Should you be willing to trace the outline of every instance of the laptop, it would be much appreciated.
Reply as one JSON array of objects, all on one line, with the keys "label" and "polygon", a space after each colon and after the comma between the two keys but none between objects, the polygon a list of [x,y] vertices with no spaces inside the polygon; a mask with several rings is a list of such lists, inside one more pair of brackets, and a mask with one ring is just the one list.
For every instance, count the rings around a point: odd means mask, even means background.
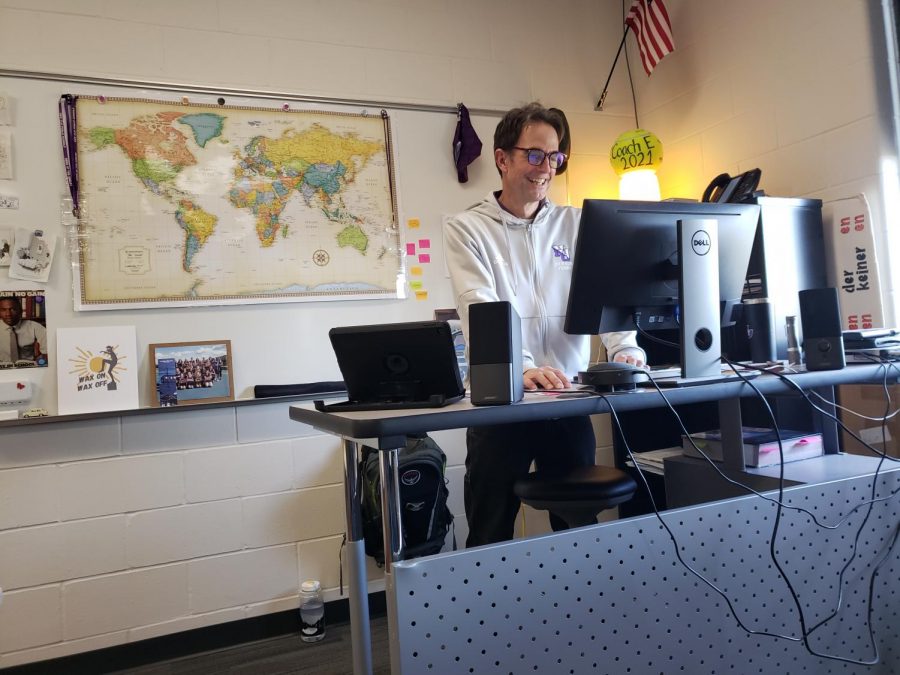
[{"label": "laptop", "polygon": [[417,322],[341,327],[331,328],[329,335],[348,393],[348,401],[325,405],[323,401],[315,401],[316,410],[334,412],[443,407],[463,398],[465,393],[462,383],[451,329],[447,321],[423,321]]}]

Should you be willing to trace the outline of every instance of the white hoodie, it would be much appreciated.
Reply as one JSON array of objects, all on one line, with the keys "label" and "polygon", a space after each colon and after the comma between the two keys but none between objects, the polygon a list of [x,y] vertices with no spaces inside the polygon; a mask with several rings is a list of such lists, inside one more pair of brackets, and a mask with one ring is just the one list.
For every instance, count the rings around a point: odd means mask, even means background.
[{"label": "white hoodie", "polygon": [[[523,370],[547,365],[559,368],[570,378],[586,368],[590,360],[590,336],[568,335],[563,331],[574,252],[581,212],[578,208],[557,206],[546,199],[532,221],[518,218],[500,207],[495,194],[489,194],[484,200],[446,221],[444,228],[444,250],[464,334],[468,345],[468,308],[471,303],[505,300],[512,304],[522,321]],[[610,362],[619,351],[631,348],[645,360],[644,352],[636,345],[635,332],[610,332],[601,335]]]}]

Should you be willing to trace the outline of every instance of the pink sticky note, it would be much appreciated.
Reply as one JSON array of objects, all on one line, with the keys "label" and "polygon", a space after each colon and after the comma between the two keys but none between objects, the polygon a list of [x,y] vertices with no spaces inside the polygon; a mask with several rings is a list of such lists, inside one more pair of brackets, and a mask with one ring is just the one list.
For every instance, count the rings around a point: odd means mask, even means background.
[{"label": "pink sticky note", "polygon": [[408,243],[406,246],[406,251],[407,255],[412,256],[416,255],[416,247],[415,243]]},{"label": "pink sticky note", "polygon": [[418,244],[419,248],[422,249],[429,249],[430,247],[430,239],[419,239]]},{"label": "pink sticky note", "polygon": [[418,257],[418,262],[421,263],[430,263],[430,254],[419,254]]}]

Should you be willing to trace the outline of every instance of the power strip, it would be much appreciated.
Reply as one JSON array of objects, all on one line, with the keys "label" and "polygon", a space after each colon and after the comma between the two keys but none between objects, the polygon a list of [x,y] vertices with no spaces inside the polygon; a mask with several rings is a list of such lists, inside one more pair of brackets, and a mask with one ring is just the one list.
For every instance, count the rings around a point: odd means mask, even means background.
[{"label": "power strip", "polygon": [[30,402],[32,395],[32,385],[30,381],[14,381],[10,382],[0,382],[0,405],[9,404],[18,404]]}]

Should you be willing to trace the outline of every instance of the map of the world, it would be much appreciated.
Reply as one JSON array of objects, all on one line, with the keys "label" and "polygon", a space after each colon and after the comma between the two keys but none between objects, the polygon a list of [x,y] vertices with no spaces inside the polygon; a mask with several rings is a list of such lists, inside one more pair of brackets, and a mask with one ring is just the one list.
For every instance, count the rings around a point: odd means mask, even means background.
[{"label": "map of the world", "polygon": [[123,307],[379,297],[398,293],[399,244],[388,116],[169,103],[143,100],[79,97],[76,104],[79,213],[79,254],[80,310]]}]

